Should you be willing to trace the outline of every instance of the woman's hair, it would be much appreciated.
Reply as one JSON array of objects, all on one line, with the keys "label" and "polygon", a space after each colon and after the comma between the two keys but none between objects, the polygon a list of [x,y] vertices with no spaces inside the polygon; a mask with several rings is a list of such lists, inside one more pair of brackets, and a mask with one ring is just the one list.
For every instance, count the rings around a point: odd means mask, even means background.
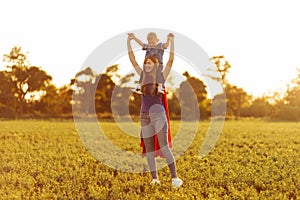
[{"label": "woman's hair", "polygon": [[[144,60],[142,75],[143,76],[142,79],[141,86],[142,84],[141,90],[144,95],[149,93],[147,89],[147,85],[150,84],[147,79],[150,76],[152,76],[152,80],[151,81],[152,85],[150,93],[152,95],[156,95],[157,86],[156,81],[156,72],[159,65],[159,61],[157,56],[155,55],[148,55]],[[155,65],[154,69],[151,72],[147,73],[144,69],[144,67],[148,59],[150,59]]]}]

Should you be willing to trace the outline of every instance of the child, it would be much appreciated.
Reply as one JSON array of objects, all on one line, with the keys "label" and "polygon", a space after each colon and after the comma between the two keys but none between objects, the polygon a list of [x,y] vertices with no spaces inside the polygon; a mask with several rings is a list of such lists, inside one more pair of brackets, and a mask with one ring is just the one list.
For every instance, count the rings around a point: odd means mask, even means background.
[{"label": "child", "polygon": [[[156,34],[157,33],[151,32],[147,35],[148,44],[144,44],[142,41],[135,37],[133,33],[129,33],[128,35],[132,37],[142,48],[142,49],[147,51],[146,52],[145,57],[149,56],[150,55],[155,55],[157,56],[159,61],[159,65],[157,71],[158,72],[156,76],[157,80],[158,88],[157,86],[158,93],[164,94],[163,84],[165,81],[162,75],[163,63],[163,59],[164,49],[168,48],[168,47],[170,43],[170,37],[174,36],[171,32],[168,36],[167,42],[165,43],[158,43],[159,41]],[[139,84],[135,90],[135,92],[141,94],[141,87]],[[140,85],[143,77],[141,75],[139,82]]]}]

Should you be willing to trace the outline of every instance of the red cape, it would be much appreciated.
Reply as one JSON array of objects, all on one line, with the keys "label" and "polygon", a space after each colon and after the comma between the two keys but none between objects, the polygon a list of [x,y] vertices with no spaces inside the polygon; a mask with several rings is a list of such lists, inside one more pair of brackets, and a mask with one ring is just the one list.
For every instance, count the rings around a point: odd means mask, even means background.
[{"label": "red cape", "polygon": [[[166,90],[163,95],[162,100],[163,105],[165,108],[166,114],[168,125],[168,144],[171,149],[172,146],[171,140],[170,125],[170,120],[168,107],[168,103],[167,99]],[[163,158],[165,158],[163,154],[160,150],[160,145],[159,147],[158,139],[156,134],[155,132],[154,139],[154,148],[155,152],[154,153],[156,157],[159,156]],[[146,155],[146,151],[143,139],[141,136],[141,141],[140,145],[142,148],[142,155],[144,156]]]}]

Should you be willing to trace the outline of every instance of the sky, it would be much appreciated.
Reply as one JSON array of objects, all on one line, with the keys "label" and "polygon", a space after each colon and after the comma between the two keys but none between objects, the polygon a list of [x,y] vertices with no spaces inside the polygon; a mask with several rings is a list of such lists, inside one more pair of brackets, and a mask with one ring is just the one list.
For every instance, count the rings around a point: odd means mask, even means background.
[{"label": "sky", "polygon": [[[300,68],[299,54],[300,50],[300,28],[299,24],[300,15],[298,4],[296,0],[281,1],[277,0],[267,0],[261,1],[257,0],[245,1],[224,0],[200,1],[193,0],[187,1],[161,0],[143,1],[138,0],[124,1],[120,0],[102,1],[55,0],[47,1],[28,0],[24,1],[5,0],[0,2],[0,55],[8,54],[13,46],[17,45],[22,47],[23,52],[28,53],[28,59],[31,65],[39,66],[53,77],[53,83],[60,86],[69,82],[81,68],[87,58],[99,45],[119,34],[130,32],[133,30],[147,28],[173,30],[189,38],[202,47],[209,56],[224,55],[232,66],[228,76],[229,82],[242,88],[251,95],[258,96],[277,90],[285,88],[297,74],[296,68]],[[5,64],[1,63],[0,70],[4,69]]]}]

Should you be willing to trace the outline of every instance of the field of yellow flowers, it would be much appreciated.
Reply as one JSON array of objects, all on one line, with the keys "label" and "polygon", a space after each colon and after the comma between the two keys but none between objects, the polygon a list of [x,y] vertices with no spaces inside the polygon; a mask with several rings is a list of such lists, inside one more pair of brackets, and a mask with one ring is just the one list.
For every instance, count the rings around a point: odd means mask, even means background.
[{"label": "field of yellow flowers", "polygon": [[[212,151],[204,158],[199,158],[199,151],[206,132],[208,128],[209,122],[201,122],[195,138],[185,153],[177,159],[178,176],[185,182],[181,188],[175,189],[170,187],[170,174],[167,166],[159,171],[161,185],[153,187],[149,185],[151,179],[149,173],[135,173],[123,172],[107,166],[93,157],[83,144],[77,132],[76,126],[73,121],[45,120],[1,120],[0,128],[0,199],[151,199],[296,199],[300,197],[300,122],[269,122],[256,120],[226,121],[221,135]],[[110,133],[108,137],[114,144],[128,151],[140,152],[139,138],[124,136],[116,124],[111,122],[101,122],[103,127],[109,127]],[[177,129],[179,121],[171,121],[171,129]]]}]

